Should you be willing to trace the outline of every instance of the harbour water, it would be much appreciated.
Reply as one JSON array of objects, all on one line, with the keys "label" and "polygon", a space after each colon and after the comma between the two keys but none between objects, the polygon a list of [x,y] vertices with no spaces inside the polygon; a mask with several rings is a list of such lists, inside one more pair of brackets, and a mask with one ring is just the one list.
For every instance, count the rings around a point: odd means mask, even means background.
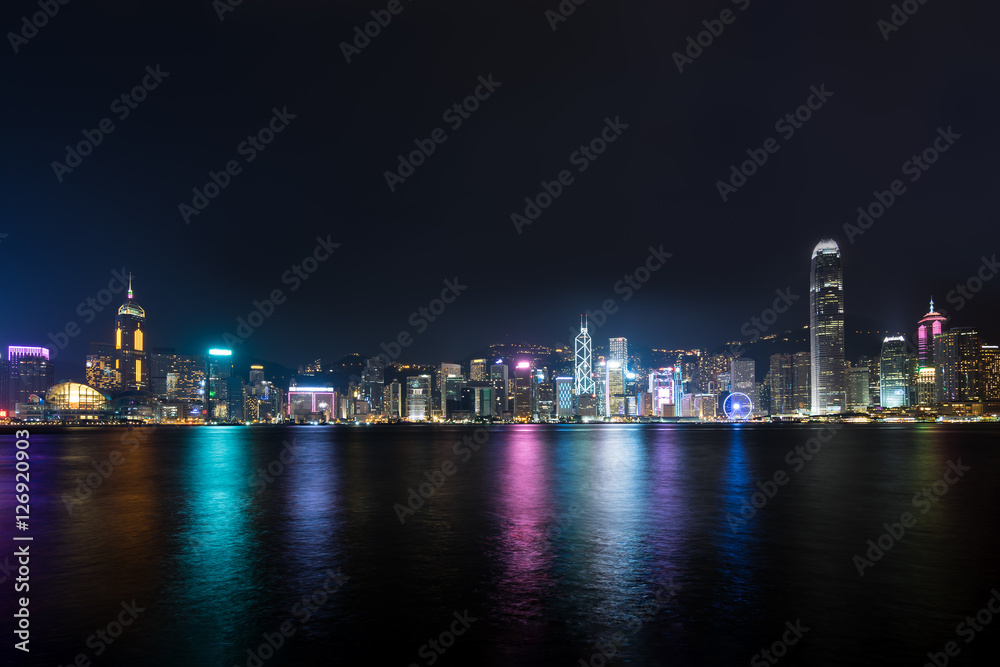
[{"label": "harbour water", "polygon": [[[997,525],[1000,426],[994,424],[826,425],[599,425],[295,427],[30,428],[31,566],[30,597],[31,665],[71,665],[82,654],[94,665],[627,665],[923,665],[937,652],[956,665],[993,664],[1000,641],[1000,620],[980,614],[1000,585],[1000,536]],[[14,544],[14,441],[13,428],[0,433],[4,542]],[[1,552],[4,619],[13,615],[14,546]],[[959,653],[943,654],[951,640]]]}]

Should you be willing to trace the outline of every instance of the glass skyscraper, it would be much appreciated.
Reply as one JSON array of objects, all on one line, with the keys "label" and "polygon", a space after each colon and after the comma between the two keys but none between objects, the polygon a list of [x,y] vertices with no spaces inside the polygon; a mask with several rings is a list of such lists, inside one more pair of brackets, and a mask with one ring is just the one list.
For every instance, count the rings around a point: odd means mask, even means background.
[{"label": "glass skyscraper", "polygon": [[833,239],[819,241],[812,253],[810,279],[810,345],[811,367],[811,413],[821,415],[840,412],[846,408],[845,377],[846,373],[844,343],[844,302],[842,265],[839,247]]},{"label": "glass skyscraper", "polygon": [[880,398],[881,408],[909,407],[909,366],[905,338],[901,336],[885,337],[882,347],[880,359],[880,375],[881,383]]}]

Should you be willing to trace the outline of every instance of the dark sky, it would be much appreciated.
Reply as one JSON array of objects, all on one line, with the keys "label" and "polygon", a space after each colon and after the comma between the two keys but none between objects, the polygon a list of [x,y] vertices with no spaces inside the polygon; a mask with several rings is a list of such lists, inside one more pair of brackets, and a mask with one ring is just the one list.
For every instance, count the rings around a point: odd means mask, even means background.
[{"label": "dark sky", "polygon": [[[773,327],[800,328],[807,320],[809,253],[820,238],[834,237],[843,249],[847,314],[880,329],[912,331],[932,294],[947,309],[946,295],[1000,250],[997,222],[997,9],[987,3],[928,1],[886,40],[876,23],[893,13],[890,2],[585,2],[553,31],[545,14],[558,0],[460,3],[401,2],[402,11],[347,64],[340,46],[386,2],[244,0],[221,21],[211,0],[178,3],[72,0],[14,52],[8,35],[0,64],[4,84],[0,264],[4,287],[0,344],[52,344],[48,337],[74,322],[82,331],[60,355],[59,376],[78,375],[89,340],[111,340],[112,308],[87,323],[76,306],[106,286],[116,268],[134,272],[136,300],[148,310],[147,344],[197,352],[214,345],[274,289],[284,289],[286,299],[238,350],[289,365],[356,352],[370,354],[405,330],[416,340],[402,358],[426,362],[459,359],[492,342],[522,340],[545,344],[564,340],[579,314],[613,297],[620,308],[594,337],[626,335],[635,346],[708,347],[739,336],[742,324],[771,305],[777,288],[802,297]],[[951,314],[953,325],[975,325],[997,340],[1000,277]],[[772,136],[781,148],[724,203],[715,184]],[[907,187],[880,219],[851,244],[843,227],[897,178]],[[391,192],[383,173],[439,127],[448,139]],[[232,159],[243,171],[186,225],[178,208]],[[510,218],[564,169],[575,179],[520,235]],[[51,165],[108,117],[116,128],[59,183]],[[728,8],[735,19],[680,73],[671,55]],[[407,319],[455,277],[468,288],[423,333]],[[614,286],[660,246],[673,255],[628,302]],[[341,246],[295,292],[281,277],[327,237]],[[599,135],[608,117],[629,125],[582,174],[570,154]],[[490,75],[501,85],[455,130],[441,115]],[[934,143],[941,126],[961,137],[914,183],[902,164]],[[249,164],[237,147],[285,107],[295,117]],[[833,93],[789,139],[774,128],[777,120],[806,102],[812,85]],[[123,120],[113,101],[142,81],[148,67],[170,73]],[[39,11],[35,1],[10,0],[0,12],[3,32],[22,30],[22,17]]]}]

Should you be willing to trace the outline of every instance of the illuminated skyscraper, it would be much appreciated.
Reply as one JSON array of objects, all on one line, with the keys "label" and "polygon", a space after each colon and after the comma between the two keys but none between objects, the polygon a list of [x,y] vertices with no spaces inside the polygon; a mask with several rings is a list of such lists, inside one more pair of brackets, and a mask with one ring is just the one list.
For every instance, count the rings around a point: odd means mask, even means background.
[{"label": "illuminated skyscraper", "polygon": [[[650,415],[656,417],[673,416],[676,403],[674,382],[675,372],[673,366],[652,371],[649,376],[648,394],[651,398]],[[670,414],[664,414],[664,406],[672,406],[666,410]]]},{"label": "illuminated skyscraper", "polygon": [[882,408],[909,407],[909,366],[905,338],[901,336],[885,337],[880,356],[880,378],[881,384],[880,401]]},{"label": "illuminated skyscraper", "polygon": [[795,414],[797,408],[794,401],[795,387],[795,356],[791,354],[775,354],[770,357],[770,383],[771,387],[770,398],[770,414],[775,415]]},{"label": "illuminated skyscraper", "polygon": [[797,412],[800,414],[811,414],[811,384],[812,380],[811,365],[811,355],[807,352],[799,352],[794,355],[794,379],[793,412]]},{"label": "illuminated skyscraper", "polygon": [[406,403],[406,418],[411,421],[425,421],[431,418],[431,375],[407,376]]},{"label": "illuminated skyscraper", "polygon": [[486,359],[473,359],[470,363],[470,369],[469,380],[472,382],[484,382],[489,381],[489,377],[487,377],[487,363]]},{"label": "illuminated skyscraper", "polygon": [[938,402],[960,402],[964,403],[980,401],[980,364],[981,346],[978,333],[974,328],[956,327],[935,337],[935,351],[937,395]]},{"label": "illuminated skyscraper", "polygon": [[103,343],[90,343],[90,353],[86,358],[86,379],[89,386],[111,393],[120,386],[120,374],[115,368],[115,350],[113,344]]},{"label": "illuminated skyscraper", "polygon": [[918,345],[918,367],[931,367],[935,365],[934,356],[934,338],[942,332],[942,328],[947,318],[934,310],[933,297],[930,302],[930,310],[918,323],[917,337]]},{"label": "illuminated skyscraper", "polygon": [[127,300],[118,310],[115,320],[115,369],[120,375],[119,390],[124,391],[149,389],[148,377],[149,371],[144,338],[145,316],[144,310],[134,301],[130,278]]},{"label": "illuminated skyscraper", "polygon": [[867,364],[854,367],[848,368],[848,409],[855,412],[864,412],[869,409],[870,393],[870,376]]},{"label": "illuminated skyscraper", "polygon": [[401,383],[397,380],[394,380],[387,385],[387,396],[384,402],[385,414],[388,419],[399,419],[403,417],[402,408],[404,402]]},{"label": "illuminated skyscraper", "polygon": [[204,398],[204,406],[205,416],[208,421],[223,422],[229,421],[229,387],[228,380],[232,374],[232,351],[227,349],[210,349],[207,359],[206,382],[206,392]]},{"label": "illuminated skyscraper", "polygon": [[627,373],[629,365],[628,360],[628,348],[627,339],[623,337],[609,338],[609,361],[618,361],[623,373]]},{"label": "illuminated skyscraper", "polygon": [[752,401],[757,399],[755,381],[755,364],[754,359],[740,358],[732,360],[730,374],[730,391],[733,393],[742,393],[749,397]]},{"label": "illuminated skyscraper", "polygon": [[595,393],[595,385],[593,377],[592,352],[592,341],[588,333],[587,320],[582,321],[580,333],[575,337],[575,389],[577,396]]},{"label": "illuminated skyscraper", "polygon": [[493,396],[495,403],[494,415],[502,418],[502,413],[510,410],[508,397],[509,373],[509,368],[507,364],[497,363],[490,366],[490,379],[493,389]]},{"label": "illuminated skyscraper", "polygon": [[607,375],[605,384],[606,392],[606,416],[613,417],[618,416],[622,416],[626,414],[626,407],[624,389],[624,369],[621,362],[615,359],[608,361],[605,367]]},{"label": "illuminated skyscraper", "polygon": [[533,372],[531,360],[519,360],[515,366],[514,389],[514,420],[521,422],[527,422],[532,420],[533,396]]},{"label": "illuminated skyscraper", "polygon": [[842,265],[839,247],[834,240],[822,240],[816,246],[812,254],[810,284],[810,344],[811,366],[811,409],[813,414],[825,415],[842,411],[846,404],[845,377],[846,373],[844,343],[844,302]]},{"label": "illuminated skyscraper", "polygon": [[555,382],[556,415],[560,418],[570,418],[574,415],[575,411],[573,390],[574,382],[574,378],[568,377],[556,377]]},{"label": "illuminated skyscraper", "polygon": [[50,360],[50,352],[47,347],[8,346],[8,391],[5,408],[9,415],[13,415],[18,404],[27,404],[32,394],[44,399],[49,389],[55,385],[53,364]]},{"label": "illuminated skyscraper", "polygon": [[436,403],[441,416],[446,416],[448,400],[457,401],[461,399],[460,390],[457,396],[454,392],[457,386],[454,382],[451,385],[451,393],[449,393],[448,382],[449,378],[462,378],[461,368],[461,364],[445,363],[441,363],[439,368],[437,380],[437,392]]},{"label": "illuminated skyscraper", "polygon": [[993,405],[991,410],[996,411],[1000,406],[1000,383],[1000,347],[993,345],[982,345],[980,353],[981,370],[980,375],[982,400]]}]

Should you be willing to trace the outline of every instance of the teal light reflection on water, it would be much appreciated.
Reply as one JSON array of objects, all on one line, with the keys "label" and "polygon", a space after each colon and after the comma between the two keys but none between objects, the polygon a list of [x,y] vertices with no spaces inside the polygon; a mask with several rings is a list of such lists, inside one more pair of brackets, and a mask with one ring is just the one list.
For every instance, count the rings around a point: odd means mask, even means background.
[{"label": "teal light reflection on water", "polygon": [[253,467],[250,452],[252,444],[252,430],[233,427],[205,427],[198,429],[181,452],[178,507],[180,552],[175,562],[164,604],[177,607],[178,613],[169,615],[183,626],[177,629],[189,638],[187,645],[202,644],[201,664],[205,664],[206,656],[217,657],[219,665],[253,633],[254,623],[265,600],[265,592],[259,583],[264,578],[257,576],[259,528],[255,517],[254,489],[249,480]]}]

